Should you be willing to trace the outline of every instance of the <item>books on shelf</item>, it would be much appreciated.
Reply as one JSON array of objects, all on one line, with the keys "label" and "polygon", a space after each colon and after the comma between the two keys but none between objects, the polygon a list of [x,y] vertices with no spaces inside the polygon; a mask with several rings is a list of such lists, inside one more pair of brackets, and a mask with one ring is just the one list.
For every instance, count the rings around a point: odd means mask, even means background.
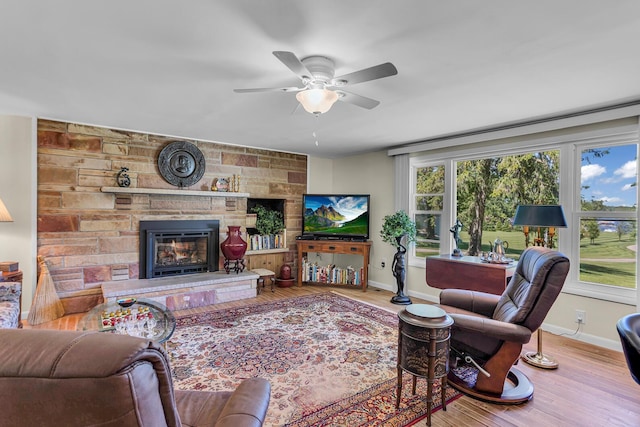
[{"label": "books on shelf", "polygon": [[352,266],[342,267],[337,267],[336,265],[332,264],[324,266],[320,265],[316,262],[312,263],[305,257],[302,261],[302,282],[314,282],[330,284],[351,285],[359,286],[362,284],[363,268],[353,268]]},{"label": "books on shelf", "polygon": [[277,249],[281,249],[286,248],[286,229],[282,233],[274,235],[260,235],[256,234],[248,236],[248,250],[253,251],[260,250]]},{"label": "books on shelf", "polygon": [[9,261],[5,262],[0,262],[0,272],[11,272],[18,271],[19,267],[19,263],[15,261]]}]

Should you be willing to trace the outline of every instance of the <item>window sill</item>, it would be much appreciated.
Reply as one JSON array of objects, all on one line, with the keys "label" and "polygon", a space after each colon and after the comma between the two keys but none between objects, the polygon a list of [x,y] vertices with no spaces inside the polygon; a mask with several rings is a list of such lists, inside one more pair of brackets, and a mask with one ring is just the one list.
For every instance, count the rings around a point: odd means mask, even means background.
[{"label": "window sill", "polygon": [[635,307],[637,303],[637,293],[636,289],[618,288],[613,286],[592,284],[579,282],[575,283],[566,283],[562,290],[562,293],[591,298],[616,303],[634,306]]}]

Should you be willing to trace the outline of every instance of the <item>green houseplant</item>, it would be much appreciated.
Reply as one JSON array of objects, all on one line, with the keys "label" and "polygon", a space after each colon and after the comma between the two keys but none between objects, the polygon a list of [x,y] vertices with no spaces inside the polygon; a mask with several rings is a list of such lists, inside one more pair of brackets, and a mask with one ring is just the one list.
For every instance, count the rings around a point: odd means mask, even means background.
[{"label": "green houseplant", "polygon": [[284,222],[282,214],[278,211],[268,209],[261,205],[257,205],[251,209],[252,212],[257,214],[255,229],[262,235],[272,235],[280,233],[284,228]]},{"label": "green houseplant", "polygon": [[409,217],[405,211],[401,210],[391,215],[384,216],[382,229],[380,235],[383,241],[391,244],[397,249],[392,266],[392,271],[397,283],[397,290],[396,294],[391,300],[392,303],[406,305],[411,303],[410,298],[403,293],[406,273],[405,261],[406,247],[403,243],[403,239],[406,240],[406,244],[416,241],[416,223]]}]

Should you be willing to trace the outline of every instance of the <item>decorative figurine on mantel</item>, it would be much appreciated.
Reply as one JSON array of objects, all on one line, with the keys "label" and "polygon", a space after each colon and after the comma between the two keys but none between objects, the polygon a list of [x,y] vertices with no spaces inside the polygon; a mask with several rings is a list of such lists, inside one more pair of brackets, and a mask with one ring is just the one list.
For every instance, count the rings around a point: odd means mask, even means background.
[{"label": "decorative figurine on mantel", "polygon": [[462,231],[463,226],[462,222],[458,219],[456,219],[456,223],[454,225],[450,230],[450,231],[453,235],[454,242],[455,246],[455,248],[452,253],[452,256],[458,257],[462,257],[462,253],[459,247],[459,242],[461,242],[460,233],[461,229]]},{"label": "decorative figurine on mantel", "polygon": [[120,171],[118,173],[116,177],[116,179],[118,186],[123,188],[127,188],[130,186],[131,182],[129,175],[125,172],[127,172],[130,170],[126,167],[122,167]]},{"label": "decorative figurine on mantel", "polygon": [[228,192],[229,190],[229,182],[228,178],[222,177],[218,178],[214,178],[213,182],[211,187],[212,191],[224,192]]},{"label": "decorative figurine on mantel", "polygon": [[214,178],[211,185],[211,191],[228,192],[239,192],[240,182],[240,175],[235,174],[231,177],[224,177]]},{"label": "decorative figurine on mantel", "polygon": [[234,174],[233,175],[230,179],[230,182],[229,191],[235,192],[239,192],[240,180],[240,175]]}]

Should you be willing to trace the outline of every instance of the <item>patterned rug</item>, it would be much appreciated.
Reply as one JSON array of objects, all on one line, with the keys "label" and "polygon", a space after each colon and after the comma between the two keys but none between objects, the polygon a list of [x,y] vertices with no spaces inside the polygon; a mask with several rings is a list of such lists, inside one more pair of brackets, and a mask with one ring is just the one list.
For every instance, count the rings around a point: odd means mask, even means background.
[{"label": "patterned rug", "polygon": [[[271,381],[272,393],[265,426],[410,426],[426,416],[426,380],[419,378],[416,396],[411,395],[411,376],[405,373],[400,410],[395,409],[397,378],[397,314],[332,293],[314,295],[215,311],[179,318],[176,330],[167,347],[171,360],[175,388],[201,390],[227,390],[235,388],[243,378],[262,377]],[[439,410],[440,386],[438,380],[434,385],[434,407]],[[447,401],[459,396],[450,386],[447,390]]]}]

